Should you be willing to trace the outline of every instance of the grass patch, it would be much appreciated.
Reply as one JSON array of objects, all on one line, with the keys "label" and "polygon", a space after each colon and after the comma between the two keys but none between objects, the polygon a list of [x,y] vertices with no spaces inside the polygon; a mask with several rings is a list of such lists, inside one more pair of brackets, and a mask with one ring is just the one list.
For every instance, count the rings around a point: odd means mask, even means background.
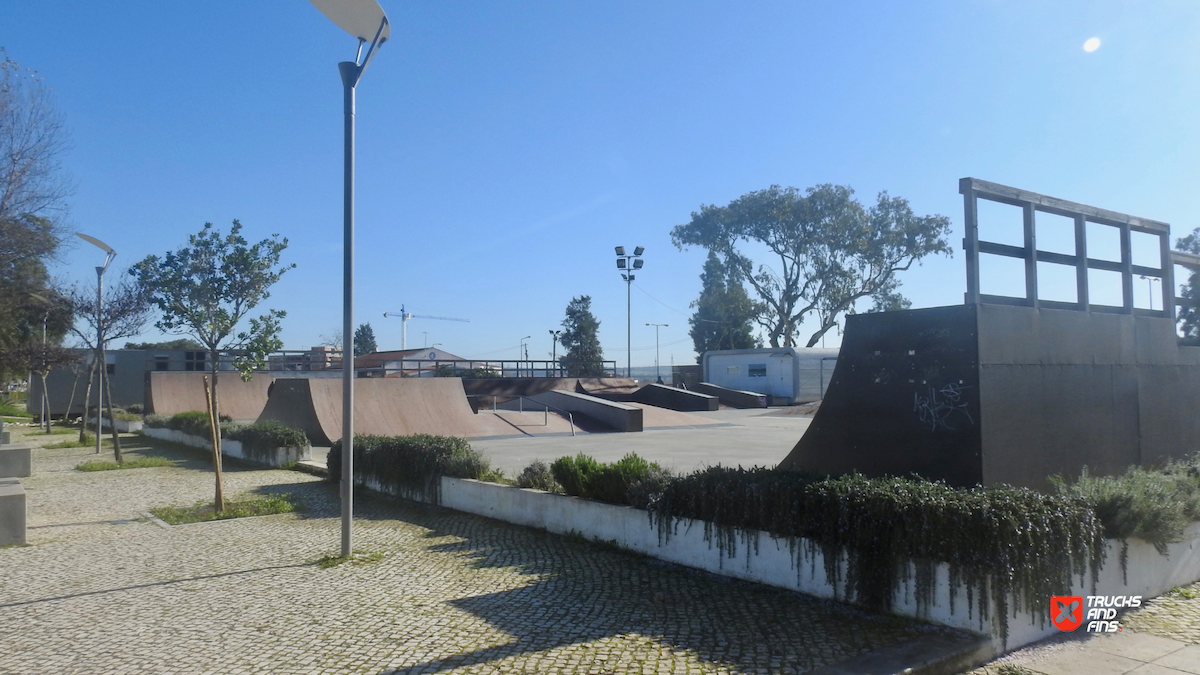
[{"label": "grass patch", "polygon": [[7,417],[11,417],[27,419],[31,419],[35,416],[33,414],[9,404],[0,403],[0,415]]},{"label": "grass patch", "polygon": [[[83,441],[76,440],[66,440],[46,445],[45,448],[50,449],[81,448],[84,447],[94,447],[95,443],[95,437],[88,433]],[[112,442],[111,439],[102,439],[102,447],[111,447]]]},{"label": "grass patch", "polygon": [[316,561],[316,565],[321,569],[328,569],[339,566],[344,563],[350,563],[356,565],[378,562],[384,558],[384,554],[379,552],[364,552],[358,551],[349,556],[333,555],[333,554],[322,557]]},{"label": "grass patch", "polygon": [[113,461],[93,460],[83,462],[74,468],[79,471],[100,471],[124,469],[132,469],[171,466],[175,463],[165,457],[141,457],[119,463]]},{"label": "grass patch", "polygon": [[1200,587],[1176,587],[1169,592],[1168,595],[1182,598],[1188,600],[1192,600],[1200,597]]},{"label": "grass patch", "polygon": [[151,509],[152,514],[170,525],[175,525],[245,517],[259,516],[293,512],[301,505],[288,494],[273,496],[240,500],[226,500],[226,509],[221,513],[214,512],[212,504],[207,502],[201,502],[189,507],[163,507]]},{"label": "grass patch", "polygon": [[69,427],[54,425],[52,425],[49,433],[45,432],[44,429],[39,432],[43,435],[63,435],[78,434],[78,427]]}]

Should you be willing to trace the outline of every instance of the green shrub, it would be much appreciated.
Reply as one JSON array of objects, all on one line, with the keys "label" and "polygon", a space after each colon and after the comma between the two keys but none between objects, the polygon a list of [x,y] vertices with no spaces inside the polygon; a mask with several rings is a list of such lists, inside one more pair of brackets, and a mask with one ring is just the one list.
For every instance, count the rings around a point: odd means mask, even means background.
[{"label": "green shrub", "polygon": [[116,412],[113,416],[114,419],[121,421],[141,421],[142,419],[141,415],[130,412]]},{"label": "green shrub", "polygon": [[[489,462],[463,438],[420,434],[391,437],[356,435],[354,442],[354,464],[356,480],[363,479],[372,480],[384,488],[404,493],[415,493],[425,500],[437,503],[441,476],[471,479],[480,479],[490,473]],[[327,458],[328,474],[331,481],[341,481],[342,457],[342,444],[339,438],[330,450]]]},{"label": "green shrub", "polygon": [[518,487],[534,489],[550,492],[563,492],[562,487],[555,479],[549,466],[543,460],[536,460],[523,470],[516,480]]},{"label": "green shrub", "polygon": [[169,423],[171,417],[166,415],[152,414],[145,416],[143,419],[145,427],[154,428],[170,428]]},{"label": "green shrub", "polygon": [[643,483],[651,472],[651,463],[633,453],[629,453],[616,463],[602,464],[586,479],[584,496],[591,499],[617,504],[628,505],[630,501],[629,495],[631,486]]},{"label": "green shrub", "polygon": [[565,493],[572,496],[586,496],[587,490],[587,483],[590,476],[599,470],[600,464],[590,456],[580,453],[576,457],[564,456],[554,461],[550,468],[553,477],[562,488]]},{"label": "green shrub", "polygon": [[11,404],[0,403],[0,415],[12,417],[33,418],[33,414],[30,413],[23,409],[18,408]]},{"label": "green shrub", "polygon": [[140,415],[144,413],[144,406],[140,404],[131,404],[125,407],[126,411],[133,414]]},{"label": "green shrub", "polygon": [[266,461],[276,448],[304,447],[309,445],[309,441],[303,431],[291,428],[277,421],[270,420],[249,425],[238,425],[231,423],[222,423],[222,437],[240,442],[247,456],[257,461]]},{"label": "green shrub", "polygon": [[[1185,459],[1172,461],[1160,470],[1150,470],[1132,467],[1123,475],[1112,477],[1092,477],[1086,467],[1077,481],[1069,484],[1060,479],[1052,479],[1060,495],[1080,499],[1089,504],[1104,527],[1106,536],[1124,542],[1131,538],[1141,539],[1153,545],[1160,554],[1166,554],[1168,544],[1181,541],[1184,530],[1190,523],[1200,520],[1200,454]],[[1122,563],[1124,568],[1126,550],[1123,546]]]},{"label": "green shrub", "polygon": [[167,421],[167,427],[191,435],[208,438],[211,434],[210,422],[207,412],[201,411],[192,411],[175,414]]}]

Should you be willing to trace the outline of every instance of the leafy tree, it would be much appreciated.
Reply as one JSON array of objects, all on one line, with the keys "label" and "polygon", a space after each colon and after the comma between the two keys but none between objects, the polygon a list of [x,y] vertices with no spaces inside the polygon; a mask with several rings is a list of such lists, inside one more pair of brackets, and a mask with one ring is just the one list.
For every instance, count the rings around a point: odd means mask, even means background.
[{"label": "leafy tree", "polygon": [[[25,347],[36,338],[41,338],[45,308],[30,295],[46,295],[50,286],[45,262],[53,257],[59,245],[62,233],[57,220],[66,210],[65,199],[73,191],[70,182],[60,167],[59,158],[68,148],[67,133],[53,106],[49,90],[35,72],[22,68],[0,48],[0,159],[0,252],[0,354],[0,381],[23,373],[22,357],[16,352],[27,353]],[[66,331],[65,321],[48,327],[55,344]]]},{"label": "leafy tree", "polygon": [[364,323],[359,325],[355,332],[353,340],[354,356],[360,356],[378,351],[376,340],[372,328],[369,323]]},{"label": "leafy tree", "polygon": [[[107,344],[112,340],[137,336],[153,311],[143,285],[128,277],[118,276],[119,282],[107,286],[104,294],[102,311],[97,305],[96,285],[74,286],[61,292],[62,299],[69,307],[76,320],[71,326],[71,332],[94,353],[84,400],[85,413],[80,426],[80,442],[84,439],[87,416],[87,403],[90,399],[92,382],[99,364],[105,364]],[[115,461],[122,462],[119,434],[114,423],[110,427],[112,435]],[[105,378],[109,419],[114,419],[111,390],[111,379]],[[97,409],[97,421],[104,415]],[[97,427],[97,434],[102,433],[102,425]]]},{"label": "leafy tree", "polygon": [[272,309],[257,317],[248,317],[248,329],[235,333],[242,320],[269,295],[269,289],[292,265],[280,266],[280,258],[288,242],[276,234],[251,245],[241,234],[242,224],[234,219],[229,235],[224,236],[208,222],[198,234],[189,235],[188,245],[167,254],[164,258],[152,255],[137,263],[130,272],[142,283],[162,315],[156,326],[162,332],[186,335],[198,340],[207,351],[212,387],[208,394],[212,412],[213,457],[216,481],[215,509],[223,512],[224,504],[221,476],[220,428],[217,422],[219,364],[222,351],[235,354],[234,364],[245,381],[251,379],[253,370],[264,368],[269,354],[282,348],[280,321],[287,315],[284,311]]},{"label": "leafy tree", "polygon": [[715,253],[710,251],[701,275],[702,288],[700,297],[690,305],[697,310],[689,320],[691,334],[699,363],[704,352],[714,350],[755,348],[762,344],[752,333],[752,323],[759,309],[747,295],[735,271],[725,268]]},{"label": "leafy tree", "polygon": [[563,331],[559,339],[564,348],[564,354],[558,361],[565,368],[568,377],[588,377],[604,375],[603,355],[598,336],[599,322],[590,311],[591,296],[574,297],[566,309],[566,316],[562,323]]},{"label": "leafy tree", "polygon": [[[1182,337],[1181,343],[1200,347],[1200,271],[1194,269],[1187,282],[1183,284],[1180,296],[1191,304],[1180,306],[1178,320],[1179,331]],[[1200,226],[1190,234],[1177,240],[1176,245],[1176,250],[1200,255]]]},{"label": "leafy tree", "polygon": [[[872,297],[881,308],[902,305],[895,276],[926,256],[937,253],[952,254],[947,239],[950,221],[944,216],[915,216],[906,200],[879,193],[876,204],[867,209],[855,199],[851,188],[826,184],[810,188],[802,195],[798,189],[775,186],[746,194],[724,206],[702,205],[689,222],[672,229],[672,241],[677,247],[700,246],[716,254],[725,266],[753,288],[764,308],[756,320],[766,330],[772,347],[795,346],[797,326],[807,318],[815,318],[819,328],[809,337],[806,346],[812,346],[836,324],[840,315],[853,312],[859,299]],[[756,265],[742,248],[747,245],[766,247],[777,259],[778,270],[766,264]]]},{"label": "leafy tree", "polygon": [[179,351],[183,350],[200,351],[204,351],[204,345],[191,339],[182,338],[168,341],[135,343],[137,342],[126,342],[124,349],[128,350],[165,351]]}]

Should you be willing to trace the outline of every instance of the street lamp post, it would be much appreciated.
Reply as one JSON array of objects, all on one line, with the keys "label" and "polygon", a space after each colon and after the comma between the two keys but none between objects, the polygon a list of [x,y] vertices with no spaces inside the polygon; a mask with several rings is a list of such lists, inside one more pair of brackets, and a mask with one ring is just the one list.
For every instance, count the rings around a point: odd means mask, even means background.
[{"label": "street lamp post", "polygon": [[1154,293],[1153,286],[1154,282],[1162,282],[1158,277],[1150,277],[1143,275],[1139,275],[1139,278],[1147,281],[1150,304],[1150,309],[1154,311]]},{"label": "street lamp post", "polygon": [[555,376],[558,376],[558,366],[556,354],[556,349],[559,337],[562,332],[561,330],[550,330],[548,331],[552,338],[552,360]]},{"label": "street lamp post", "polygon": [[656,381],[659,384],[663,384],[659,369],[659,327],[669,327],[669,324],[646,323],[647,326],[655,326],[656,342],[656,353],[655,357]]},{"label": "street lamp post", "polygon": [[641,246],[636,246],[632,255],[626,255],[624,246],[615,246],[617,268],[622,271],[622,277],[627,283],[627,377],[631,379],[631,361],[632,357],[631,344],[631,284],[635,278],[634,271],[642,268],[644,263],[641,257],[645,249]]},{"label": "street lamp post", "polygon": [[[521,377],[521,369],[520,360],[523,354],[526,361],[528,360],[527,348],[524,341],[531,338],[533,336],[524,336],[519,340],[518,354],[517,377]],[[530,372],[532,376],[532,368]]]},{"label": "street lamp post", "polygon": [[[354,170],[355,88],[377,50],[390,36],[390,26],[387,16],[376,0],[310,0],[323,14],[341,28],[359,40],[355,60],[338,63],[344,91],[344,282],[343,305],[343,402],[341,506],[342,513],[341,556],[352,556],[353,482],[353,380],[354,376],[353,335],[354,208]],[[369,41],[370,45],[364,57],[363,46]]]},{"label": "street lamp post", "polygon": [[[93,237],[80,233],[76,233],[78,237],[96,246],[107,253],[104,264],[95,268],[98,277],[97,292],[97,346],[96,351],[98,378],[97,416],[96,442],[95,453],[100,455],[101,447],[104,385],[106,374],[106,358],[104,346],[103,297],[103,279],[104,273],[116,254],[112,248],[103,242]],[[84,405],[84,425],[86,426],[87,401]]]}]

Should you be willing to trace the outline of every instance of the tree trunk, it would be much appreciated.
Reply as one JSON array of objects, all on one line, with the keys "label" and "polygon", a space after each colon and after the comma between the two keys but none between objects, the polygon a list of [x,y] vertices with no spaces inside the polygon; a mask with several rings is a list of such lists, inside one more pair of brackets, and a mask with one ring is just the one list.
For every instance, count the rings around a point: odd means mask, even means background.
[{"label": "tree trunk", "polygon": [[[113,408],[111,388],[111,378],[105,377],[105,385],[107,401],[107,406],[113,443],[114,453],[114,459],[118,464],[122,462],[122,453],[120,443],[119,432],[116,427],[115,422],[116,422]],[[102,432],[102,422],[98,428],[97,433]],[[98,420],[102,416],[98,415]]]},{"label": "tree trunk", "polygon": [[41,406],[43,415],[44,429],[46,434],[51,434],[51,417],[49,407],[49,401],[48,392],[46,388],[46,381],[47,373],[44,371],[40,373],[42,389],[42,397]]},{"label": "tree trunk", "polygon": [[220,513],[224,511],[225,502],[223,494],[221,445],[219,412],[216,383],[217,379],[216,368],[212,368],[213,379],[211,388],[208,377],[204,378],[206,398],[206,402],[208,410],[213,451],[213,456],[215,483],[214,512]]},{"label": "tree trunk", "polygon": [[92,364],[89,370],[88,383],[83,404],[83,413],[80,419],[80,427],[79,442],[84,443],[86,439],[86,425],[90,402],[90,395],[96,374],[97,358],[93,358]]},{"label": "tree trunk", "polygon": [[65,409],[64,418],[64,422],[68,422],[70,413],[73,406],[74,397],[76,392],[81,373],[73,364],[71,367],[75,373],[71,393],[67,407]]}]

